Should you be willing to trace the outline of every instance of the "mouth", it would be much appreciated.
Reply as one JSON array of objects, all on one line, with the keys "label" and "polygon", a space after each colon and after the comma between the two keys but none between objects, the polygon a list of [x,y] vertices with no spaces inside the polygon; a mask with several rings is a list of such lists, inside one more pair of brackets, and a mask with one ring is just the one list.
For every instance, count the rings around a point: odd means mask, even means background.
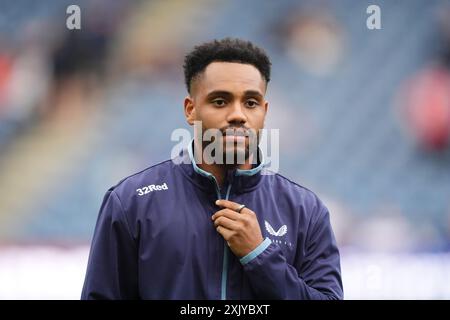
[{"label": "mouth", "polygon": [[223,133],[224,140],[227,141],[231,141],[236,143],[243,142],[247,139],[249,135],[247,130],[243,129],[226,129]]},{"label": "mouth", "polygon": [[231,141],[236,143],[245,142],[247,138],[245,135],[225,135],[224,138],[225,141]]},{"label": "mouth", "polygon": [[249,134],[248,130],[244,129],[227,129],[223,131],[224,138],[225,137],[229,136],[234,137],[248,137],[249,135]]}]

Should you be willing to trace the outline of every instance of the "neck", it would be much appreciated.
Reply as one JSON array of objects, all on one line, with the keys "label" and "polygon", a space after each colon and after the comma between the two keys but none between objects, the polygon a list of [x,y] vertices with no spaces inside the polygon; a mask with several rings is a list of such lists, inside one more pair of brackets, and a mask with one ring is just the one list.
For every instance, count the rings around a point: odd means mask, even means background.
[{"label": "neck", "polygon": [[[227,171],[235,169],[248,170],[252,168],[252,159],[251,155],[248,159],[246,159],[244,164],[236,165],[219,164],[213,163],[210,164],[206,163],[201,147],[200,148],[198,144],[194,143],[194,155],[201,154],[201,163],[197,163],[198,167],[212,174],[215,178],[220,188],[222,188],[224,184]],[[194,157],[195,159],[198,157]]]}]

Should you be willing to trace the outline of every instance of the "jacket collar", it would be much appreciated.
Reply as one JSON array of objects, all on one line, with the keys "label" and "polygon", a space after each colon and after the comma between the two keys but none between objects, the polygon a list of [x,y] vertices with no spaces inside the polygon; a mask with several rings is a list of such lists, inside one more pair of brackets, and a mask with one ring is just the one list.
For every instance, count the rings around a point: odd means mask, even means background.
[{"label": "jacket collar", "polygon": [[[206,192],[217,196],[218,186],[215,177],[210,173],[200,168],[195,161],[193,154],[194,141],[192,139],[187,148],[181,151],[178,160],[181,160],[179,167],[186,177],[199,188]],[[227,173],[226,184],[227,186],[231,182],[231,193],[234,194],[249,192],[256,188],[260,182],[262,177],[261,173],[264,167],[264,159],[261,151],[259,148],[259,152],[261,156],[261,162],[257,164],[251,169],[247,170],[237,169],[231,170]]]}]

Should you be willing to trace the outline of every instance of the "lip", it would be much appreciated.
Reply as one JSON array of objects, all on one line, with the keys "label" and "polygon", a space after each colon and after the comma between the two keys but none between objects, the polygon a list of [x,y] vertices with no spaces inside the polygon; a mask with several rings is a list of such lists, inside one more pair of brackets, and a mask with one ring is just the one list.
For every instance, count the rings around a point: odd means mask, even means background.
[{"label": "lip", "polygon": [[237,136],[248,137],[248,133],[246,131],[242,130],[227,130],[224,132],[224,136]]}]

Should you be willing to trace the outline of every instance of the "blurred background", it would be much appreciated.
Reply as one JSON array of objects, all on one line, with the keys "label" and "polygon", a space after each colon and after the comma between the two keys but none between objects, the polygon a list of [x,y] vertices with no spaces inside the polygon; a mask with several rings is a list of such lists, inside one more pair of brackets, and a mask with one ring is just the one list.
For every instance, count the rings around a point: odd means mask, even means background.
[{"label": "blurred background", "polygon": [[[450,299],[450,2],[437,0],[368,1],[364,0],[199,1],[105,1],[2,0],[0,4],[0,299],[79,299],[85,271],[89,246],[102,198],[107,189],[121,179],[150,165],[169,158],[174,143],[169,138],[175,128],[188,128],[183,113],[184,88],[182,66],[183,57],[193,46],[204,41],[228,36],[246,38],[265,48],[273,61],[273,74],[268,93],[270,104],[266,127],[280,129],[280,173],[315,191],[330,209],[333,227],[341,250],[345,298],[350,299]],[[68,30],[66,8],[75,3],[81,8],[81,30]],[[366,25],[368,5],[377,4],[381,10],[381,30],[369,30]]]}]

